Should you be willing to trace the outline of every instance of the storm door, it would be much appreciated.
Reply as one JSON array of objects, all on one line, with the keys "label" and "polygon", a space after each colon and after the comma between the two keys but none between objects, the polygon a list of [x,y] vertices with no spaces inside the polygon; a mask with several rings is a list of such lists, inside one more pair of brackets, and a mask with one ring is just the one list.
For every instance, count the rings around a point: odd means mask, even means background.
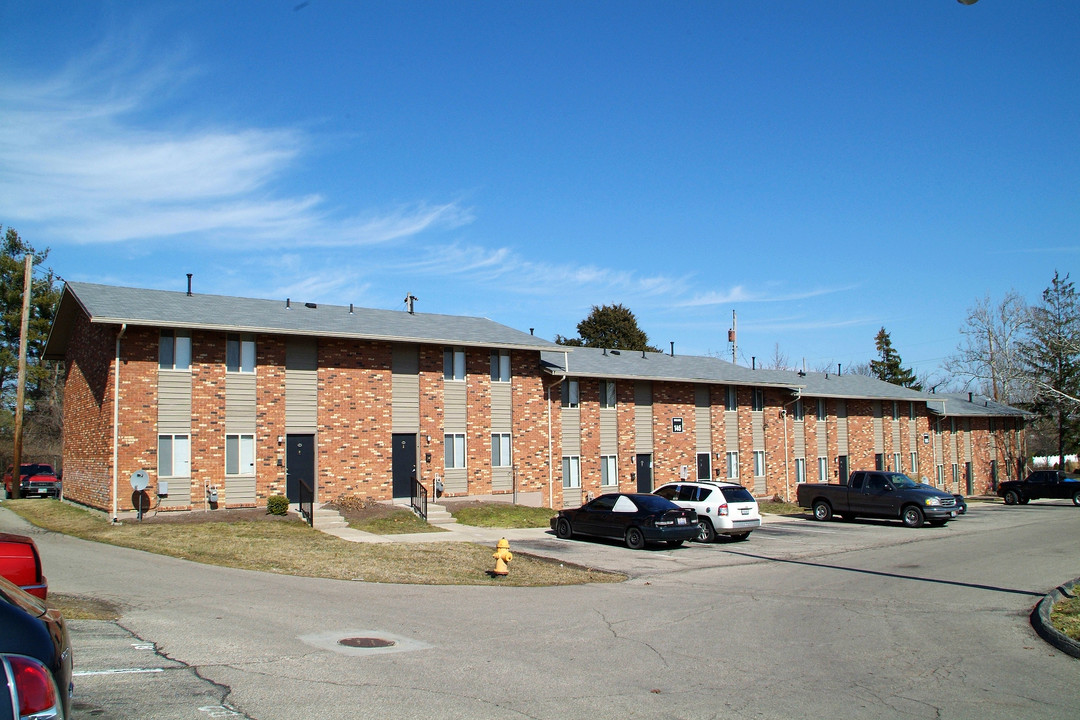
[{"label": "storm door", "polygon": [[286,493],[290,503],[300,502],[300,484],[301,480],[305,481],[314,492],[315,484],[315,461],[314,434],[291,434],[286,436],[287,455],[286,462]]},{"label": "storm door", "polygon": [[409,498],[412,494],[412,480],[417,479],[417,446],[415,434],[408,433],[393,433],[392,438],[392,489],[394,498]]}]

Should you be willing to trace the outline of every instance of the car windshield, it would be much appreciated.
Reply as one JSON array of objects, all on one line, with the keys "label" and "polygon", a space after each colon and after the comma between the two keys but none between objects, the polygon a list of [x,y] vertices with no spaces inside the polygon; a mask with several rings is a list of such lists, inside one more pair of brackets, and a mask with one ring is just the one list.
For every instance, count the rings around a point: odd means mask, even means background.
[{"label": "car windshield", "polygon": [[901,473],[889,473],[887,476],[889,482],[897,489],[906,488],[918,488],[921,484],[912,479],[906,475]]},{"label": "car windshield", "polygon": [[750,503],[755,502],[753,495],[743,487],[725,487],[721,490],[728,503]]}]

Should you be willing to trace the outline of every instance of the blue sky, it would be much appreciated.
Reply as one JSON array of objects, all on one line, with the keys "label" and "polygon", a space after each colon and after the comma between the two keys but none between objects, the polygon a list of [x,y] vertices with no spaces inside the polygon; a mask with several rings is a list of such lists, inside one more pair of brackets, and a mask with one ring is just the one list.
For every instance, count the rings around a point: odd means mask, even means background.
[{"label": "blue sky", "polygon": [[419,311],[484,316],[545,338],[572,334],[593,305],[624,303],[658,348],[730,358],[727,331],[737,311],[740,363],[769,363],[778,348],[791,364],[816,369],[865,362],[874,356],[874,336],[885,326],[905,364],[930,374],[956,349],[966,310],[981,298],[999,299],[1012,288],[1034,303],[1057,270],[1071,272],[1080,244],[1080,3],[985,0],[968,7],[953,0],[713,2],[336,2],[326,1],[41,2],[0,4],[0,219],[37,248],[50,247],[49,265],[65,279],[184,291],[189,271],[197,292],[398,309],[411,291]]}]

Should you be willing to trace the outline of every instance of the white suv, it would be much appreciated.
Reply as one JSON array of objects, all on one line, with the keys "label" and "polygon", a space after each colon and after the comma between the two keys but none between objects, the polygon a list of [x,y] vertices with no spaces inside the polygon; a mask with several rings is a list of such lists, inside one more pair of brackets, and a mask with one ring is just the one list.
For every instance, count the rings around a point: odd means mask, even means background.
[{"label": "white suv", "polygon": [[700,542],[713,542],[718,535],[726,535],[736,540],[746,540],[752,530],[761,526],[761,518],[756,500],[744,487],[736,483],[707,481],[684,481],[665,484],[653,493],[665,498],[682,507],[697,510],[699,524],[699,533],[696,539]]}]

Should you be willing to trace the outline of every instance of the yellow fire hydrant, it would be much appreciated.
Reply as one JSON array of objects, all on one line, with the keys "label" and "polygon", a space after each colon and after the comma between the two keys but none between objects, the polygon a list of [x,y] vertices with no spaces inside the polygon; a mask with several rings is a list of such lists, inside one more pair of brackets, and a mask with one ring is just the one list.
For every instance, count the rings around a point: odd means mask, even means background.
[{"label": "yellow fire hydrant", "polygon": [[508,567],[507,563],[511,561],[513,556],[509,549],[509,541],[505,538],[498,540],[496,552],[492,554],[496,561],[495,567],[492,575],[499,576],[504,576],[508,575]]}]

